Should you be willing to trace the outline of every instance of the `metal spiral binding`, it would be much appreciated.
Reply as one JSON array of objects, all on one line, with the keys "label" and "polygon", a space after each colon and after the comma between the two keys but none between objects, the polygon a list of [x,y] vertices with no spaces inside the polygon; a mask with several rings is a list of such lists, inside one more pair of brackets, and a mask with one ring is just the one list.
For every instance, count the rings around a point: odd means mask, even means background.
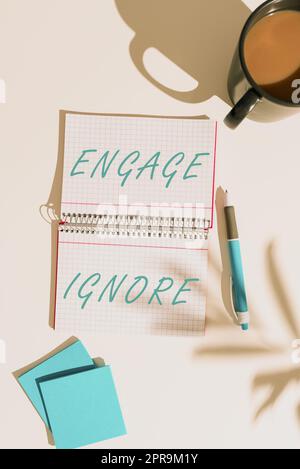
[{"label": "metal spiral binding", "polygon": [[61,222],[59,225],[59,231],[69,233],[95,234],[100,236],[141,237],[167,238],[184,239],[207,239],[210,221],[203,218],[190,218],[168,217],[150,216],[128,215],[105,215],[91,214],[69,213],[63,213]]}]

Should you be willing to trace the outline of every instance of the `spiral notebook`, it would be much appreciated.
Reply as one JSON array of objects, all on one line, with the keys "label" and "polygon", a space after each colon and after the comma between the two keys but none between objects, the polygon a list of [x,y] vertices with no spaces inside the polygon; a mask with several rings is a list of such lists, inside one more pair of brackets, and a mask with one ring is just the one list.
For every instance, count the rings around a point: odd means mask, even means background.
[{"label": "spiral notebook", "polygon": [[150,333],[164,335],[196,335],[204,333],[207,271],[207,237],[213,222],[214,184],[217,123],[207,119],[118,116],[64,112],[64,164],[61,209],[57,247],[57,263],[55,305],[55,328],[61,330],[119,333]]}]

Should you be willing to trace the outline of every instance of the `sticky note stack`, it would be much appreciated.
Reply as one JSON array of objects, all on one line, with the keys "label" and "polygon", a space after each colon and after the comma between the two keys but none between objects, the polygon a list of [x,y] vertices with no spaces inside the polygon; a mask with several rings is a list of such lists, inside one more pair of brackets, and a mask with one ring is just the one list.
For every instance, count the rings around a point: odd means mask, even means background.
[{"label": "sticky note stack", "polygon": [[123,419],[110,367],[105,365],[97,365],[92,359],[83,345],[79,340],[75,340],[43,359],[28,367],[26,371],[16,372],[15,376],[47,427],[52,433],[56,448],[75,448],[126,434],[126,430]]}]

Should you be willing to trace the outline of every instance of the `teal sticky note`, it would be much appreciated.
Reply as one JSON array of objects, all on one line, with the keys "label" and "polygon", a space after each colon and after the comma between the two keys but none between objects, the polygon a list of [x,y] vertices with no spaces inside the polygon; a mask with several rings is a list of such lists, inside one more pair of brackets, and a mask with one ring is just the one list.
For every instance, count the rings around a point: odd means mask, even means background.
[{"label": "teal sticky note", "polygon": [[56,447],[68,449],[75,448],[126,434],[126,430],[120,406],[111,371],[109,366],[102,366],[72,374],[63,376],[48,380],[43,378],[38,382],[49,420]]},{"label": "teal sticky note", "polygon": [[46,375],[50,375],[57,372],[62,372],[70,369],[90,366],[94,366],[94,363],[84,346],[80,341],[77,341],[58,352],[30,370],[18,377],[17,379],[39,414],[48,427],[48,420],[36,380]]}]

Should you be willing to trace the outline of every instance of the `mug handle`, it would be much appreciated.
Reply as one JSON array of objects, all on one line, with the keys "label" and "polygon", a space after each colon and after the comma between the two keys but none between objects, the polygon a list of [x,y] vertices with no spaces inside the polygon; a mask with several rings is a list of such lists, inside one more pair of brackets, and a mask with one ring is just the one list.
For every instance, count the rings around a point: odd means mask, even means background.
[{"label": "mug handle", "polygon": [[234,129],[238,127],[238,126],[247,116],[253,109],[261,99],[261,98],[258,94],[254,89],[255,88],[250,88],[241,98],[235,105],[231,110],[227,116],[225,117],[224,122],[229,128]]}]

